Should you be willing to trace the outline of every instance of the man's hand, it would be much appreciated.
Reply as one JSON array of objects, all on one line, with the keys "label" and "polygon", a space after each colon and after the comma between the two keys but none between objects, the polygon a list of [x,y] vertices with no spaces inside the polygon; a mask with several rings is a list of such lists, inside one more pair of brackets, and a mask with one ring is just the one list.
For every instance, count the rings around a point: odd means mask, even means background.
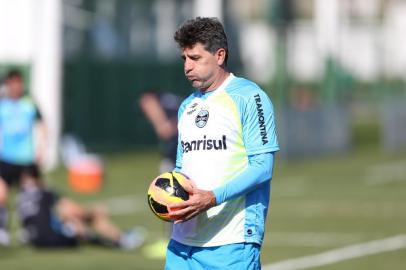
[{"label": "man's hand", "polygon": [[175,203],[168,205],[170,218],[175,220],[175,224],[186,221],[194,217],[203,212],[216,205],[216,199],[214,193],[210,191],[201,190],[194,187],[185,187],[185,189],[189,194],[189,200],[179,203]]}]

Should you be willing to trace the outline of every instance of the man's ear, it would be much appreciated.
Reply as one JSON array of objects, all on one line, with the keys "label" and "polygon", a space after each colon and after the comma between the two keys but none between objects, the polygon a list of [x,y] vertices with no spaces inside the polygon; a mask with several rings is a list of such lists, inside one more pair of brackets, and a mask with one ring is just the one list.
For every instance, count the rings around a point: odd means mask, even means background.
[{"label": "man's ear", "polygon": [[217,61],[218,65],[221,66],[224,64],[225,64],[226,52],[224,48],[221,48],[217,50],[215,54]]}]

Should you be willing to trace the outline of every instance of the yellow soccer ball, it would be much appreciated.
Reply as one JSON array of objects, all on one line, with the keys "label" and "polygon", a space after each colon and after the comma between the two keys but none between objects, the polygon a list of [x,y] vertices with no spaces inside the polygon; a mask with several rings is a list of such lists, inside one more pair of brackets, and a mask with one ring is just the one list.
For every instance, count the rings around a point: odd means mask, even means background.
[{"label": "yellow soccer ball", "polygon": [[148,203],[150,208],[155,215],[159,218],[165,221],[172,222],[170,221],[174,221],[169,218],[168,211],[169,213],[168,204],[180,202],[185,201],[189,199],[189,194],[184,187],[192,187],[191,182],[187,177],[180,173],[176,172],[165,172],[154,179],[151,183],[148,190]]}]

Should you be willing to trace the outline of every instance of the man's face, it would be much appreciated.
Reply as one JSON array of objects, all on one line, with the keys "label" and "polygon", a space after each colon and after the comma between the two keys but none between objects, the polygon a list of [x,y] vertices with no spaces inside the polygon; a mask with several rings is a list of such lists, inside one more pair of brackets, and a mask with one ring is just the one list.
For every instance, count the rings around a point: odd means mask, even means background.
[{"label": "man's face", "polygon": [[182,51],[182,57],[184,61],[184,72],[186,77],[191,83],[193,87],[198,89],[202,91],[214,90],[210,88],[213,84],[215,80],[216,76],[220,70],[220,66],[223,64],[224,60],[221,56],[219,58],[219,51],[213,54],[206,50],[201,43],[197,43],[191,47],[184,48]]},{"label": "man's face", "polygon": [[23,86],[23,79],[17,76],[14,76],[6,80],[7,86],[7,92],[9,97],[12,98],[18,98],[22,96],[23,94],[24,87]]}]

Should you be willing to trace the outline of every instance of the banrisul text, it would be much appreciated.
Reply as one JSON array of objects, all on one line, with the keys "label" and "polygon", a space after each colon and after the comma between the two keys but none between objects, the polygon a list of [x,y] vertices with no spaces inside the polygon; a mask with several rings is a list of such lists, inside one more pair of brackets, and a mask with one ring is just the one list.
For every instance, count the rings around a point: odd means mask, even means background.
[{"label": "banrisul text", "polygon": [[227,148],[226,139],[226,135],[222,135],[221,139],[208,139],[204,134],[203,139],[187,141],[181,141],[181,145],[182,147],[183,153],[186,153],[191,151],[208,150],[226,150]]}]

